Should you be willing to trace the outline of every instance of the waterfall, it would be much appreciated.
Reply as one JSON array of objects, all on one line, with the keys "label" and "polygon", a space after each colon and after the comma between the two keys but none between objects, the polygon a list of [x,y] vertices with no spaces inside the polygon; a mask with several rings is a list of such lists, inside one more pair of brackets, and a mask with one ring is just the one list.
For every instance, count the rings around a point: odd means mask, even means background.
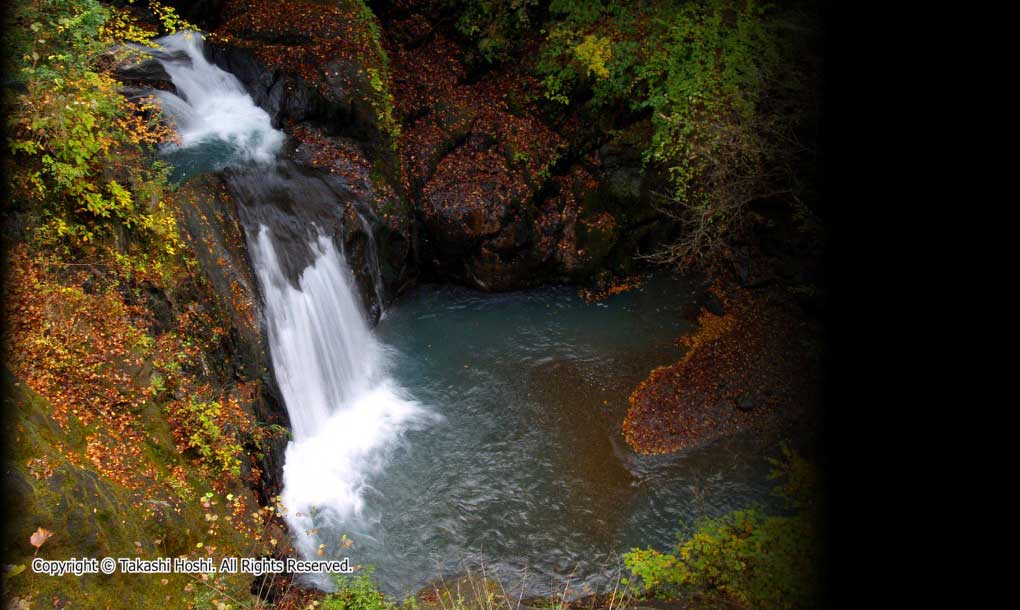
[{"label": "waterfall", "polygon": [[228,144],[233,154],[216,167],[237,167],[231,177],[241,200],[250,257],[262,292],[273,369],[291,421],[292,436],[285,453],[283,502],[298,551],[306,557],[316,556],[320,544],[326,544],[329,554],[339,553],[330,544],[356,526],[365,508],[364,493],[406,431],[425,423],[431,415],[395,384],[387,373],[387,350],[371,333],[360,307],[356,285],[344,257],[324,230],[323,217],[342,207],[324,183],[275,158],[285,136],[272,127],[268,113],[257,107],[234,76],[209,63],[203,55],[201,36],[190,32],[159,39],[160,49],[153,53],[171,76],[178,93],[158,92],[163,110],[173,118],[181,137],[180,150]]},{"label": "waterfall", "polygon": [[135,48],[151,54],[161,62],[178,92],[157,91],[153,92],[164,111],[172,117],[180,143],[170,145],[170,148],[190,149],[203,144],[227,146],[237,161],[267,162],[274,159],[284,140],[283,133],[273,128],[268,113],[257,106],[236,77],[208,61],[204,56],[201,34],[186,31],[158,39],[159,49],[149,50],[139,46]]},{"label": "waterfall", "polygon": [[385,464],[386,454],[406,429],[422,420],[424,411],[387,377],[385,370],[386,352],[370,332],[356,300],[353,280],[332,240],[320,235],[313,245],[316,260],[301,273],[297,289],[291,284],[280,265],[268,228],[262,226],[251,249],[259,283],[263,287],[270,344],[275,373],[291,419],[294,440],[288,446],[285,459],[283,500],[293,529],[306,544],[301,550],[310,554],[318,546],[303,532],[328,526],[339,527],[361,514],[364,505],[363,494],[371,476],[377,474]]}]

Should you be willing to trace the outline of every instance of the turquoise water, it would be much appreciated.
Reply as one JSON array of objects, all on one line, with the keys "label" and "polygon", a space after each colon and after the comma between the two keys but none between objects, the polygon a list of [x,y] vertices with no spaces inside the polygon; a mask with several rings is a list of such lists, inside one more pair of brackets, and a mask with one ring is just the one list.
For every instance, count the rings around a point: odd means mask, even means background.
[{"label": "turquoise water", "polygon": [[390,309],[375,332],[393,350],[391,376],[443,420],[406,435],[366,493],[364,518],[346,525],[355,545],[337,555],[349,555],[355,563],[373,564],[384,588],[394,594],[409,594],[438,576],[479,569],[498,576],[508,588],[518,586],[526,572],[525,595],[561,593],[568,578],[571,596],[603,587],[619,565],[619,553],[638,545],[666,548],[675,540],[675,532],[704,517],[717,515],[767,497],[767,466],[755,451],[737,440],[676,456],[638,456],[628,449],[619,431],[630,391],[656,366],[676,361],[682,354],[672,341],[691,324],[680,314],[692,291],[683,281],[660,277],[635,290],[592,305],[581,301],[573,288],[557,287],[492,296],[457,287],[420,287]]},{"label": "turquoise water", "polygon": [[[698,520],[768,499],[767,466],[758,451],[737,439],[677,456],[636,456],[619,433],[630,392],[657,366],[673,363],[683,355],[673,341],[692,326],[683,313],[696,291],[682,280],[659,276],[636,290],[586,304],[572,287],[552,287],[506,294],[486,294],[458,287],[420,286],[389,308],[374,332],[390,353],[388,375],[440,421],[407,432],[370,468],[361,516],[336,525],[325,519],[315,534],[326,543],[325,557],[350,557],[354,563],[373,565],[383,589],[396,596],[411,594],[438,577],[483,569],[513,591],[523,583],[525,596],[561,594],[568,582],[570,596],[610,588],[620,564],[620,554],[638,545],[669,549],[678,531],[688,529]],[[226,147],[181,151],[173,158],[180,178],[217,168],[230,153]],[[346,533],[355,546],[341,549],[336,540]],[[339,449],[347,440],[341,435],[335,440]],[[314,480],[327,486],[328,476]]]},{"label": "turquoise water", "polygon": [[162,151],[162,158],[172,166],[170,177],[171,182],[180,184],[195,176],[205,173],[218,171],[235,164],[238,154],[238,147],[231,143],[220,140],[210,140],[199,145],[185,148],[169,146]]},{"label": "turquoise water", "polygon": [[[324,539],[324,556],[350,556],[355,564],[374,564],[383,589],[398,596],[412,593],[436,577],[454,575],[468,568],[498,577],[511,592],[523,583],[525,595],[561,594],[569,580],[571,597],[604,587],[620,565],[619,554],[635,546],[670,547],[677,532],[703,519],[767,498],[767,466],[757,452],[737,439],[672,457],[637,456],[628,449],[619,431],[631,390],[657,366],[674,362],[682,355],[672,341],[690,327],[682,313],[696,292],[683,281],[664,276],[600,303],[584,303],[573,288],[557,287],[492,296],[454,287],[420,287],[392,306],[374,332],[390,354],[388,370],[352,377],[311,374],[334,369],[333,351],[354,364],[375,358],[375,339],[352,342],[350,329],[364,327],[356,308],[336,307],[348,297],[344,281],[319,282],[327,275],[317,270],[304,279],[323,289],[278,297],[267,310],[280,328],[316,329],[311,340],[276,343],[294,348],[274,354],[274,368],[289,375],[288,412],[310,422],[308,434],[288,447],[284,492],[296,506],[312,505],[317,510],[287,518],[296,540],[314,545],[303,554],[317,555],[314,544]],[[280,238],[270,258],[292,271],[309,270],[308,245],[301,240],[309,222],[335,208],[322,182],[297,178],[299,170],[269,164],[283,139],[236,81],[201,59],[199,39],[166,39],[172,48],[185,47],[192,61],[164,63],[188,101],[165,93],[160,99],[176,120],[184,147],[163,151],[175,167],[174,180],[229,167],[245,169],[232,183],[250,208],[241,208],[251,237],[264,224]],[[409,411],[403,392],[436,417],[407,429],[390,414]],[[307,400],[326,387],[351,394],[351,383],[367,388],[349,399]],[[355,546],[341,549],[336,543],[342,533],[350,536]],[[270,253],[248,240],[256,260]],[[387,411],[380,404],[408,408]]]}]

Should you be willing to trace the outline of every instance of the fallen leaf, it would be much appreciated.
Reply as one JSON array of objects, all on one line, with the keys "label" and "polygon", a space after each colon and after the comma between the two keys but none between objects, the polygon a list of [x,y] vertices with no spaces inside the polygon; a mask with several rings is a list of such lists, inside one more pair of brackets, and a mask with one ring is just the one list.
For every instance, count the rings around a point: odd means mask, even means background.
[{"label": "fallen leaf", "polygon": [[30,543],[38,550],[54,533],[40,526],[30,537]]}]

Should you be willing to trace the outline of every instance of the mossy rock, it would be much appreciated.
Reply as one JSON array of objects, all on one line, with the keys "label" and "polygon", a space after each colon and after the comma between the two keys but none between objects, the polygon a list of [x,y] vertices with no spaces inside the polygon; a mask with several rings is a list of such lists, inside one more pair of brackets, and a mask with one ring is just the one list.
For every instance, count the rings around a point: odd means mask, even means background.
[{"label": "mossy rock", "polygon": [[[194,541],[205,535],[204,513],[197,502],[175,506],[156,496],[147,497],[110,480],[90,468],[72,463],[68,456],[85,465],[83,438],[88,430],[73,418],[64,432],[51,417],[51,404],[4,370],[4,406],[13,425],[8,432],[9,454],[4,464],[3,488],[6,505],[17,508],[8,514],[2,562],[7,566],[5,590],[10,600],[26,600],[34,607],[59,607],[109,609],[129,609],[188,606],[194,595],[185,589],[193,579],[182,574],[97,574],[53,576],[34,573],[31,564],[35,556],[49,560],[63,560],[72,558],[137,557],[145,559],[183,555],[197,556]],[[54,533],[37,551],[30,542],[30,535],[41,527]],[[169,455],[176,455],[171,447],[162,449]],[[158,440],[160,432],[154,428],[151,435]],[[34,465],[46,464],[45,473]]]}]

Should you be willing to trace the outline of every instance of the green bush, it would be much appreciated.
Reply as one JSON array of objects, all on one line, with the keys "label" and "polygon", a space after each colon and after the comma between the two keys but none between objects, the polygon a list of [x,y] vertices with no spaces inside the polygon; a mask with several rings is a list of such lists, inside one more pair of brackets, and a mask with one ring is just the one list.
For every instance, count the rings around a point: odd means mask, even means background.
[{"label": "green bush", "polygon": [[413,596],[408,597],[399,605],[385,596],[378,588],[372,577],[374,570],[374,566],[365,566],[357,576],[344,575],[333,575],[338,589],[324,598],[320,607],[323,610],[416,610],[420,607],[417,598]]},{"label": "green bush", "polygon": [[801,118],[802,80],[795,65],[796,17],[770,3],[751,0],[695,0],[683,2],[593,2],[578,0],[551,0],[546,42],[536,66],[547,99],[564,104],[587,98],[596,109],[625,107],[648,115],[654,131],[644,159],[667,173],[673,186],[669,192],[659,193],[659,207],[683,226],[683,238],[653,258],[680,266],[713,264],[744,227],[746,206],[755,199],[789,192],[793,187],[790,157],[801,150],[793,135]]},{"label": "green bush", "polygon": [[515,47],[532,26],[532,13],[539,4],[539,0],[446,0],[447,8],[452,8],[457,14],[456,28],[463,35],[474,41],[481,56],[490,63],[507,60]]},{"label": "green bush", "polygon": [[324,599],[321,606],[322,610],[396,610],[396,605],[385,597],[383,593],[378,590],[372,578],[373,569],[369,567],[356,576],[335,576],[338,588],[336,592],[331,594]]},{"label": "green bush", "polygon": [[235,477],[239,476],[244,450],[234,435],[230,434],[224,430],[224,408],[219,401],[200,401],[193,397],[182,409],[184,418],[183,425],[189,432],[187,440],[188,446],[198,452],[214,474],[218,472],[227,473]]},{"label": "green bush", "polygon": [[[157,33],[144,31],[125,11],[111,8],[95,0],[39,0],[18,3],[11,17],[13,34],[5,68],[22,87],[20,92],[4,100],[8,109],[9,147],[14,159],[8,171],[14,208],[30,217],[36,237],[69,253],[95,251],[101,242],[125,268],[158,267],[181,248],[175,218],[165,198],[169,167],[151,158],[154,146],[174,136],[160,121],[158,108],[150,102],[131,102],[118,92],[118,84],[102,67],[111,45],[124,40],[139,41]],[[171,10],[150,2],[164,26],[184,25]],[[127,257],[128,241],[136,247]]]},{"label": "green bush", "polygon": [[699,592],[738,607],[765,610],[786,610],[816,607],[817,603],[818,564],[821,558],[815,511],[815,473],[809,463],[784,450],[785,458],[776,474],[786,478],[786,483],[776,492],[787,499],[790,507],[800,509],[794,515],[767,515],[759,510],[741,510],[701,523],[692,536],[678,543],[675,553],[665,553],[652,549],[634,549],[623,556],[625,565],[637,579],[639,587],[648,594],[666,598],[674,597],[685,591]]}]

